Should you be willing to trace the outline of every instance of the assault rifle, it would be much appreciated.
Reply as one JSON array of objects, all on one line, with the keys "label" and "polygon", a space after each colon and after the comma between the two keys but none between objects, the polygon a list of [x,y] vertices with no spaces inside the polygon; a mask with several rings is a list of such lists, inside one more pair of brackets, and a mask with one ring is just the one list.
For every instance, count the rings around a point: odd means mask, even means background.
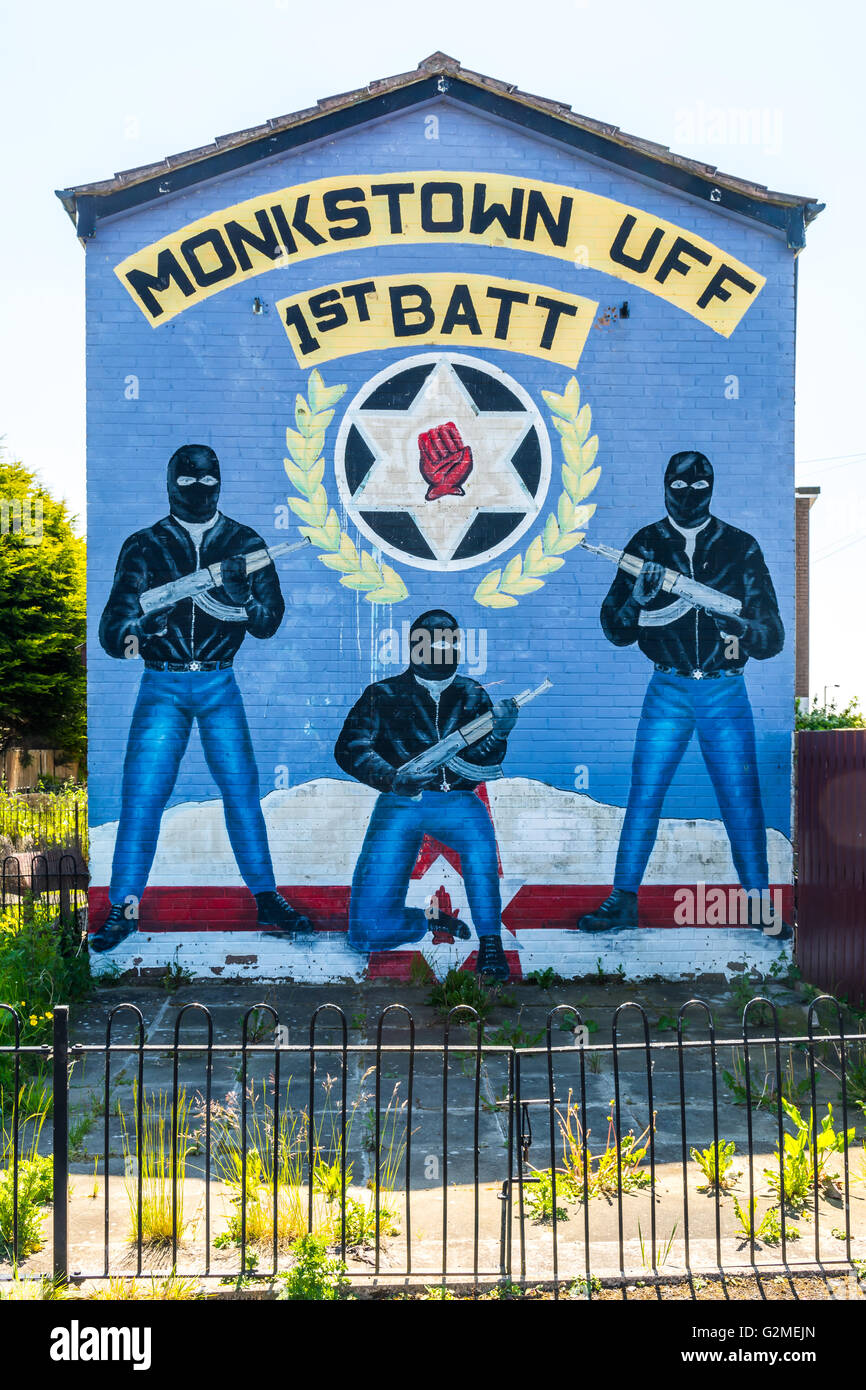
[{"label": "assault rifle", "polygon": [[[398,772],[422,775],[433,772],[444,766],[468,780],[480,782],[503,776],[502,769],[497,765],[484,767],[466,762],[458,755],[464,748],[469,747],[493,731],[494,716],[492,711],[488,711],[453,732],[400,767]],[[519,708],[552,688],[552,682],[546,678],[535,690],[528,689],[512,697]]]},{"label": "assault rifle", "polygon": [[[683,615],[689,608],[700,609],[723,616],[740,616],[742,605],[739,600],[665,567],[661,592],[669,592],[678,596],[677,601],[660,610],[641,610],[640,625],[665,625]],[[602,545],[593,545],[581,540],[583,548],[616,564],[619,569],[636,578],[643,567],[644,560],[625,551]]]},{"label": "assault rifle", "polygon": [[[217,562],[190,574],[148,590],[140,595],[140,605],[144,615],[160,612],[187,598],[195,598],[221,585],[221,570],[223,562]],[[242,557],[246,562],[246,574],[249,575],[265,567],[278,557],[299,550],[310,543],[307,537],[297,543],[283,542],[273,547],[260,549],[249,553]]]}]

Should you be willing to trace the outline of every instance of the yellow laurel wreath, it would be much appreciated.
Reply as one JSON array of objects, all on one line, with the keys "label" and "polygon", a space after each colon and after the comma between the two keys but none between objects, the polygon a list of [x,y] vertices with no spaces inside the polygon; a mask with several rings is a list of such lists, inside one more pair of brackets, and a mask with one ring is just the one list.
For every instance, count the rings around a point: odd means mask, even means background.
[{"label": "yellow laurel wreath", "polygon": [[580,390],[576,377],[571,377],[562,396],[550,391],[541,392],[553,414],[553,422],[560,435],[564,461],[562,468],[563,490],[558,500],[556,513],[549,514],[542,534],[532,541],[524,556],[517,553],[506,565],[487,574],[475,590],[474,597],[479,604],[495,609],[515,606],[520,598],[543,587],[546,577],[564,565],[563,554],[579,543],[585,534],[583,530],[596,508],[595,503],[585,504],[585,499],[595,487],[602,469],[593,465],[598,449],[598,436],[588,437],[591,426],[590,405],[580,406]]},{"label": "yellow laurel wreath", "polygon": [[372,555],[364,551],[359,552],[349,535],[342,529],[336,510],[330,508],[324,482],[324,445],[326,430],[335,416],[333,407],[346,391],[347,385],[326,387],[319,371],[313,369],[308,380],[308,400],[298,393],[295,408],[295,430],[287,429],[286,438],[290,457],[283,460],[287,475],[301,497],[288,497],[289,506],[305,524],[297,529],[324,553],[317,557],[327,567],[340,572],[340,583],[348,588],[365,592],[365,600],[373,604],[398,603],[408,596],[408,590],[397,572],[387,564],[377,564]]}]

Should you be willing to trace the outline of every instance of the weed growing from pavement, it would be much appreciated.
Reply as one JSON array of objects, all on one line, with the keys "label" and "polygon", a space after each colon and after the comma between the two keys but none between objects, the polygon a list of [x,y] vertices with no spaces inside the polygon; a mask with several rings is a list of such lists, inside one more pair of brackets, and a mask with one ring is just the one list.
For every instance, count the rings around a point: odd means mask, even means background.
[{"label": "weed growing from pavement", "polygon": [[427,960],[420,952],[415,952],[412,957],[409,968],[408,983],[412,988],[426,988],[435,982],[435,975]]},{"label": "weed growing from pavement", "polygon": [[[753,981],[749,974],[745,972],[732,978],[731,983],[731,994],[740,1011],[744,1011],[751,1001],[762,996],[763,981],[759,978],[757,982]],[[761,1026],[767,1024],[771,1021],[772,1013],[769,1003],[762,1002],[755,1007],[749,1010],[749,1021],[752,1026]]]},{"label": "weed growing from pavement", "polygon": [[[750,1088],[746,1084],[746,1066],[739,1048],[732,1048],[732,1071],[722,1070],[722,1078],[736,1105],[746,1105],[749,1098],[753,1109],[776,1109],[778,1094],[775,1060],[768,1061],[768,1050],[763,1047],[763,1073],[755,1068],[750,1058],[749,1078]],[[782,1102],[797,1102],[810,1088],[810,1076],[798,1077],[794,1053],[789,1051],[782,1074]]]},{"label": "weed growing from pavement", "polygon": [[[590,1144],[590,1129],[584,1134],[571,1090],[564,1112],[558,1109],[556,1113],[563,1146],[563,1168],[556,1173],[556,1200],[579,1202],[586,1196],[590,1199],[597,1196],[611,1197],[620,1190],[624,1192],[648,1186],[650,1176],[642,1167],[648,1149],[649,1125],[639,1137],[630,1131],[617,1142],[613,1100],[607,1117],[608,1125],[605,1147],[593,1154]],[[541,1221],[553,1219],[553,1184],[550,1170],[534,1169],[533,1175],[538,1181],[527,1187],[524,1199],[534,1219]],[[568,1219],[567,1211],[557,1208],[557,1219]]]},{"label": "weed growing from pavement", "polygon": [[[744,1238],[773,1245],[781,1241],[781,1215],[779,1206],[772,1207],[765,1213],[759,1224],[755,1228],[755,1200],[751,1200],[745,1209],[736,1197],[734,1197],[734,1208]],[[786,1221],[785,1235],[787,1240],[796,1240],[800,1238],[799,1228]]]},{"label": "weed growing from pavement", "polygon": [[92,1094],[90,1099],[88,1108],[79,1112],[75,1118],[70,1117],[69,1130],[69,1148],[74,1155],[83,1149],[85,1140],[96,1120],[104,1115],[105,1106],[103,1098],[97,1094]]},{"label": "weed growing from pavement", "polygon": [[[813,1194],[816,1183],[827,1184],[831,1177],[826,1162],[831,1155],[843,1152],[847,1141],[848,1147],[854,1142],[855,1132],[854,1126],[845,1131],[835,1129],[832,1105],[828,1103],[827,1114],[822,1118],[820,1131],[815,1136],[813,1112],[810,1107],[807,1119],[798,1108],[783,1098],[781,1103],[795,1133],[784,1132],[781,1156],[778,1146],[775,1151],[775,1167],[765,1169],[768,1185],[788,1207],[797,1210],[805,1206]],[[817,1164],[814,1156],[817,1148]]]},{"label": "weed growing from pavement", "polygon": [[[17,1194],[13,1175],[14,1132],[3,1123],[0,1147],[0,1253],[16,1262],[42,1248],[45,1209],[52,1197],[53,1157],[38,1153],[40,1136],[46,1115],[42,1112],[31,1117],[25,1126],[19,1125],[18,1147]],[[17,1252],[15,1246],[16,1194],[17,1198]]]},{"label": "weed growing from pavement", "polygon": [[[638,1235],[641,1253],[641,1262],[643,1267],[647,1269],[664,1266],[670,1256],[678,1224],[675,1222],[669,1236],[656,1246],[656,1265],[653,1265],[648,1257],[640,1221],[638,1223]],[[652,1255],[651,1249],[648,1254]]]},{"label": "weed growing from pavement", "polygon": [[193,982],[194,976],[186,967],[181,965],[176,958],[166,968],[162,980],[162,984],[165,991],[170,994],[176,993],[182,987]]},{"label": "weed growing from pavement", "polygon": [[338,1301],[351,1297],[349,1281],[345,1277],[345,1264],[329,1250],[327,1238],[313,1233],[301,1235],[294,1247],[295,1263],[291,1270],[277,1277],[278,1289],[276,1296],[280,1301]]},{"label": "weed growing from pavement", "polygon": [[[443,980],[434,984],[427,1001],[440,1017],[446,1017],[454,1007],[465,1005],[473,1008],[483,1021],[499,1001],[499,992],[497,988],[484,985],[473,971],[449,970]],[[472,1020],[458,1016],[456,1021],[464,1026],[471,1026]]]},{"label": "weed growing from pavement", "polygon": [[490,1044],[498,1046],[508,1046],[518,1050],[535,1048],[541,1043],[545,1035],[544,1029],[534,1034],[527,1033],[519,1024],[510,1024],[506,1023],[487,1036],[487,1040]]},{"label": "weed growing from pavement", "polygon": [[[524,1203],[532,1219],[538,1223],[552,1221],[554,1209],[553,1177],[550,1170],[533,1170],[531,1179],[524,1179]],[[568,1219],[566,1208],[555,1206],[557,1221],[564,1221]],[[557,1182],[557,1197],[561,1196],[562,1186]]]},{"label": "weed growing from pavement", "polygon": [[[246,1017],[247,1031],[246,1035],[248,1043],[253,1044],[261,1043],[271,1038],[274,1030],[273,1017],[267,1008],[254,1007]],[[244,1016],[241,1016],[240,1022],[243,1026]]]},{"label": "weed growing from pavement", "polygon": [[731,1141],[718,1143],[718,1176],[716,1169],[716,1149],[713,1144],[702,1150],[695,1147],[690,1148],[691,1157],[701,1169],[705,1180],[698,1190],[710,1191],[718,1189],[722,1191],[733,1184],[734,1176],[731,1172],[736,1144]]},{"label": "weed growing from pavement", "polygon": [[[678,1020],[676,1016],[662,1013],[659,1017],[656,1023],[656,1028],[659,1033],[678,1030]],[[683,1018],[681,1022],[682,1030],[684,1033],[689,1025],[689,1019]]]},{"label": "weed growing from pavement", "polygon": [[[846,1091],[848,1102],[862,1107],[866,1118],[866,1043],[847,1043],[845,1063]],[[832,1047],[839,1070],[825,1063],[825,1069],[839,1082],[840,1088],[839,1096],[841,1100],[841,1053],[839,1043],[833,1043]]]},{"label": "weed growing from pavement", "polygon": [[524,982],[530,985],[534,985],[543,990],[549,990],[561,982],[559,976],[553,967],[545,967],[547,968],[531,971],[524,978]]},{"label": "weed growing from pavement", "polygon": [[[587,1036],[598,1031],[598,1022],[590,1017],[579,1021],[577,1013],[569,1012],[561,1013],[557,1026],[560,1031],[574,1034],[578,1027],[583,1027]],[[590,1054],[590,1065],[592,1062],[592,1054]]]}]

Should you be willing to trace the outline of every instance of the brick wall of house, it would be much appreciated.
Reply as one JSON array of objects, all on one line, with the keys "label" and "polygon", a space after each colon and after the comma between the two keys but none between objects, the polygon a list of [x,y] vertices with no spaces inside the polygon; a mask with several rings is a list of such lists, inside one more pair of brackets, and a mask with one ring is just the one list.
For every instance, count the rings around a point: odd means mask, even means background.
[{"label": "brick wall of house", "polygon": [[810,509],[816,499],[817,489],[798,489],[795,500],[795,557],[796,576],[795,589],[795,632],[796,636],[795,653],[795,696],[807,700],[811,698],[809,678],[809,587],[810,553]]}]

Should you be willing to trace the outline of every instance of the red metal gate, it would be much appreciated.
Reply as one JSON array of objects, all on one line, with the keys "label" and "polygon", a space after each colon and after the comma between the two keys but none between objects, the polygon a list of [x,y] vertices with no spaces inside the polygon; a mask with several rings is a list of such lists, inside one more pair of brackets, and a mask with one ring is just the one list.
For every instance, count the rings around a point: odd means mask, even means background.
[{"label": "red metal gate", "polygon": [[866,997],[866,730],[838,730],[830,731],[800,731],[797,736],[798,861],[798,907],[797,962],[807,980],[856,1004]]}]

